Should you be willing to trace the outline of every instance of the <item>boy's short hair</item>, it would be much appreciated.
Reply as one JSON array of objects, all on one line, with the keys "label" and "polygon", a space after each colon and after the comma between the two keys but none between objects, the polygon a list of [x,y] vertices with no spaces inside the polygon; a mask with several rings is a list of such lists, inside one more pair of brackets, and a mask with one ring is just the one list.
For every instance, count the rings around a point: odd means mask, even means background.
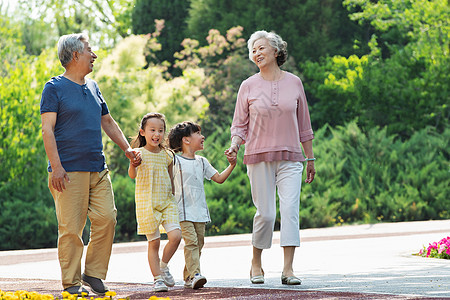
[{"label": "boy's short hair", "polygon": [[174,152],[178,152],[182,151],[182,147],[183,143],[182,141],[183,137],[188,137],[192,135],[194,133],[201,131],[201,126],[193,122],[189,121],[184,121],[186,122],[179,123],[174,126],[170,131],[169,136],[168,134],[169,144],[170,148],[173,149]]}]

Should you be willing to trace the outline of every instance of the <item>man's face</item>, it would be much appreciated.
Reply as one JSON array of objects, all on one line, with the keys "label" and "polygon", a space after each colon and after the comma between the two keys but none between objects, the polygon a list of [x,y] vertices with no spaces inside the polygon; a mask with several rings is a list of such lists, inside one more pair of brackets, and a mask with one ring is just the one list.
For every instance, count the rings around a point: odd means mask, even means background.
[{"label": "man's face", "polygon": [[81,53],[77,53],[77,64],[78,64],[80,68],[86,69],[86,74],[92,72],[93,68],[93,64],[96,58],[97,58],[96,54],[92,51],[91,47],[89,44],[89,42],[83,41],[84,47]]}]

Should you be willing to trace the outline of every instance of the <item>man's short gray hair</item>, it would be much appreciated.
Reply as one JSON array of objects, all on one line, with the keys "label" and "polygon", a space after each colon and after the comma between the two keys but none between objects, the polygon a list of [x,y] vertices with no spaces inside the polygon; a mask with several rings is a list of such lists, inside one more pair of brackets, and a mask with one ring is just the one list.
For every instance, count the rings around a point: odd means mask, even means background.
[{"label": "man's short gray hair", "polygon": [[280,67],[287,59],[288,54],[287,53],[287,44],[280,36],[273,32],[269,32],[263,30],[257,31],[252,34],[247,42],[248,46],[249,54],[249,58],[253,63],[253,46],[256,41],[264,37],[274,49],[276,49],[278,55],[277,58],[277,63]]},{"label": "man's short gray hair", "polygon": [[77,51],[78,52],[82,52],[84,48],[83,42],[88,42],[89,39],[87,35],[83,33],[78,33],[76,34],[70,34],[61,36],[58,42],[58,56],[61,63],[63,67],[66,67],[68,63],[72,60],[73,56],[73,52]]}]

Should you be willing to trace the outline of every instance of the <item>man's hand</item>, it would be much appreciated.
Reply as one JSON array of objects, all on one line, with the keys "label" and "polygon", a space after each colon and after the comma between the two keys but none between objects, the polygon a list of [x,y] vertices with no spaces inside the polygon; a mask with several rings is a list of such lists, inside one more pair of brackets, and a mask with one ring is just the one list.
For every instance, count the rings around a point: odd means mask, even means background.
[{"label": "man's hand", "polygon": [[130,159],[130,162],[133,167],[136,167],[140,165],[142,161],[141,154],[137,149],[128,148],[125,152],[126,157]]},{"label": "man's hand", "polygon": [[70,184],[70,180],[68,175],[63,167],[58,168],[52,169],[51,178],[51,183],[53,188],[59,192],[63,192],[64,189],[66,189],[65,185],[65,181],[69,182]]}]

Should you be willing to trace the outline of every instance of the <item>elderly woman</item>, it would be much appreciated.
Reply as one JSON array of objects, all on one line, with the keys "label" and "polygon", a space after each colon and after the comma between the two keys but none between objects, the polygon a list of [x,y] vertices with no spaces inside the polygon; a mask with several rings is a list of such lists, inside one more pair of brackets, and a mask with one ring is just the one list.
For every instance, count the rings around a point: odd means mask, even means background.
[{"label": "elderly woman", "polygon": [[[224,152],[228,155],[237,155],[241,144],[245,144],[244,162],[247,166],[247,171],[250,182],[253,201],[257,209],[253,222],[253,233],[252,237],[253,251],[250,274],[251,282],[255,284],[264,283],[264,273],[261,260],[262,251],[271,247],[274,225],[276,217],[276,189],[278,191],[281,220],[280,246],[284,248],[284,265],[281,277],[282,284],[293,285],[301,284],[301,280],[294,275],[293,264],[295,249],[300,245],[299,226],[299,208],[303,162],[307,160],[306,169],[306,183],[312,183],[315,173],[312,142],[313,134],[306,98],[301,80],[291,73],[281,70],[280,66],[287,60],[287,43],[279,36],[272,32],[258,31],[253,33],[248,41],[249,57],[258,67],[260,72],[243,81],[239,89],[231,131],[231,146]],[[302,152],[302,146],[306,157]]]}]

